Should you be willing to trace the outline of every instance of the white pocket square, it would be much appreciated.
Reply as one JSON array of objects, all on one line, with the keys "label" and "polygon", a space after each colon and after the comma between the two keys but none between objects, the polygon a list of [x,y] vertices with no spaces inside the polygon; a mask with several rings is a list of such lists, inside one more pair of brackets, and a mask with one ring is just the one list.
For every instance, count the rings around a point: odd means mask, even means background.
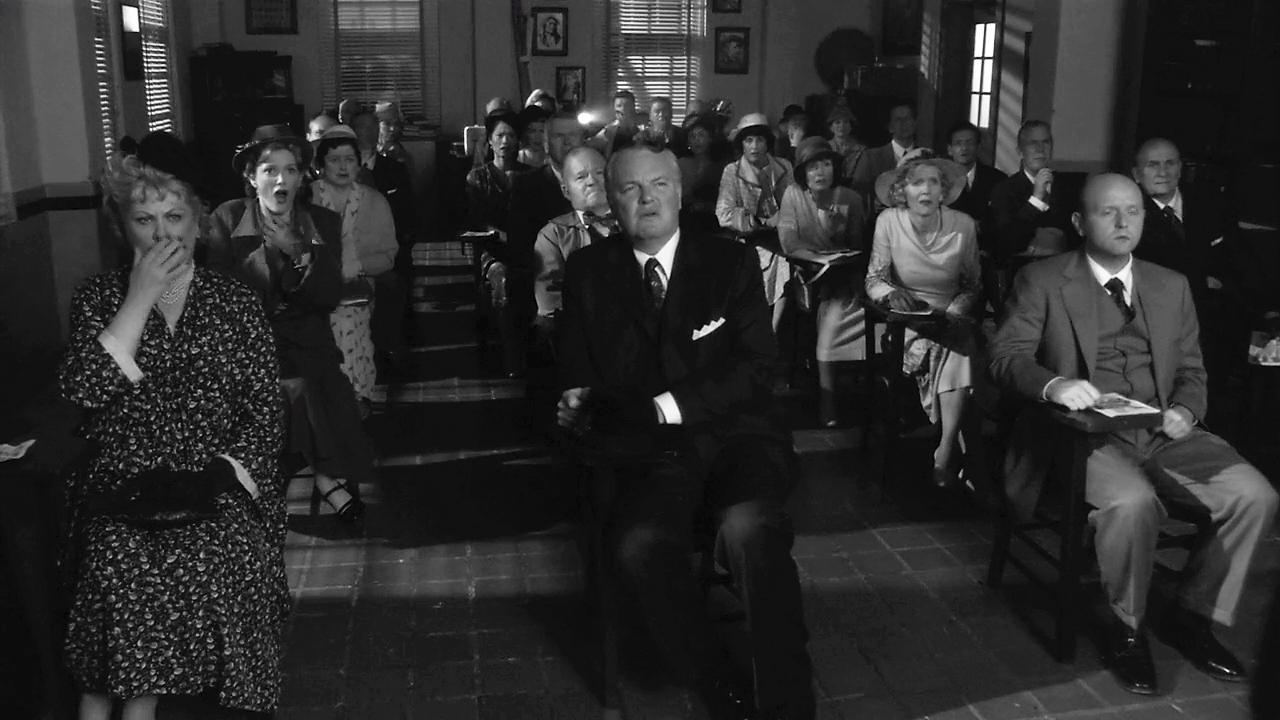
[{"label": "white pocket square", "polygon": [[701,328],[694,330],[692,336],[692,340],[696,341],[710,334],[722,326],[725,322],[725,318],[722,317],[708,323]]}]

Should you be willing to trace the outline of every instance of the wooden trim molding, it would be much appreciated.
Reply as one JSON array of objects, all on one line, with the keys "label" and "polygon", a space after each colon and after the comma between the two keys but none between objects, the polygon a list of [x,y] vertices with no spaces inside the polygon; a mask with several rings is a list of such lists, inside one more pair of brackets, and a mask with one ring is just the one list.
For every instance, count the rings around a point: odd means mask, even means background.
[{"label": "wooden trim molding", "polygon": [[24,189],[14,193],[13,200],[17,220],[21,221],[40,214],[61,211],[93,209],[100,207],[102,200],[101,191],[95,183],[86,181],[73,183],[52,183]]}]

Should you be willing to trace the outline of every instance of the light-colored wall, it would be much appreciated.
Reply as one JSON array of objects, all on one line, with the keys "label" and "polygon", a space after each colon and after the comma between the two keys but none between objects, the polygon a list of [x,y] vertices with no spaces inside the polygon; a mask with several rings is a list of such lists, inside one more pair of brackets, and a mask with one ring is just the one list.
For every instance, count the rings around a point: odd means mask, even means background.
[{"label": "light-colored wall", "polygon": [[[806,96],[828,91],[819,80],[814,63],[814,52],[823,38],[836,28],[849,27],[861,30],[877,41],[880,35],[878,11],[872,2],[832,2],[825,0],[769,0],[765,3],[763,77],[758,106],[772,117],[778,117],[785,106],[792,103],[802,104]],[[719,16],[713,15],[712,19],[735,17],[730,15]],[[739,111],[745,111],[745,106],[739,105]]]},{"label": "light-colored wall", "polygon": [[[1047,120],[1054,127],[1054,166],[1059,169],[1077,171],[1098,171],[1108,166],[1114,138],[1117,84],[1123,52],[1124,2],[1113,0],[1007,0],[1002,45],[996,165],[1006,173],[1017,169],[1016,130],[1025,119]],[[1029,64],[1024,71],[1025,33],[1032,32]],[[1026,114],[1023,118],[1024,94]]]}]

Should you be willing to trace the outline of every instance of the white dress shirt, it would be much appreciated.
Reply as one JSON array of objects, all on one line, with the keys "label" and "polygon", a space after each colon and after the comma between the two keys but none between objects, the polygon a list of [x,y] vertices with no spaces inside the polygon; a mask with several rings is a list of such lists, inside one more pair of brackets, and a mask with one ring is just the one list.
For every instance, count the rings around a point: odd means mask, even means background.
[{"label": "white dress shirt", "polygon": [[[644,268],[650,258],[657,259],[664,288],[668,288],[670,281],[675,256],[681,233],[678,228],[673,236],[668,240],[656,254],[650,255],[633,248],[633,253],[638,263],[643,280]],[[660,423],[677,425],[682,424],[682,416],[678,405],[673,394],[669,390],[653,398],[654,403]]]},{"label": "white dress shirt", "polygon": [[905,147],[901,145],[894,140],[891,139],[891,146],[895,156],[895,160],[900,164],[905,154],[914,148],[916,146]]},{"label": "white dress shirt", "polygon": [[1035,177],[1033,174],[1027,171],[1024,166],[1023,171],[1024,174],[1032,184],[1033,188],[1033,192],[1028,198],[1028,202],[1034,207],[1043,212],[1049,210],[1049,204],[1041,199],[1035,197],[1034,193]]}]

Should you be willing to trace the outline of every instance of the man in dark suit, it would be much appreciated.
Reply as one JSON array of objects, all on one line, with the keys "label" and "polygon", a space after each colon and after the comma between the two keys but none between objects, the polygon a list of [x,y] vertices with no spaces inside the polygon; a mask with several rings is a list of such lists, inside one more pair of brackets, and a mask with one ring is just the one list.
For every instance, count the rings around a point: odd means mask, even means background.
[{"label": "man in dark suit", "polygon": [[1054,176],[1049,164],[1053,156],[1053,140],[1050,126],[1045,121],[1031,120],[1023,124],[1016,136],[1021,168],[991,189],[990,210],[995,242],[995,255],[999,264],[1007,265],[1012,257],[1019,254],[1048,255],[1068,249],[1072,200],[1061,186],[1055,191]]},{"label": "man in dark suit", "polygon": [[973,123],[963,121],[953,126],[948,135],[948,156],[966,170],[966,186],[956,200],[949,206],[953,209],[966,213],[979,223],[979,244],[985,252],[991,250],[983,240],[989,233],[984,226],[988,223],[988,211],[992,191],[995,185],[1005,179],[1005,175],[991,166],[979,162],[977,154],[981,143],[981,132]]},{"label": "man in dark suit", "polygon": [[573,111],[560,111],[548,119],[544,140],[548,163],[540,167],[513,178],[507,228],[508,242],[526,255],[532,252],[538,232],[549,220],[572,211],[562,187],[561,169],[569,152],[584,143],[584,131]]},{"label": "man in dark suit", "polygon": [[726,714],[727,665],[709,628],[688,559],[694,516],[708,514],[717,527],[715,552],[740,588],[748,614],[757,704],[764,718],[813,718],[815,710],[797,570],[789,552],[795,537],[782,505],[793,484],[789,443],[771,421],[772,399],[768,379],[776,349],[756,256],[747,246],[712,237],[680,237],[680,172],[674,155],[642,144],[617,150],[608,165],[607,190],[622,232],[577,251],[568,260],[564,286],[559,360],[565,389],[558,406],[558,424],[588,438],[631,436],[646,445],[671,450],[661,461],[622,477],[614,524],[619,575],[636,590],[651,633],[672,668],[722,705],[718,717],[741,717]]},{"label": "man in dark suit", "polygon": [[1152,137],[1141,145],[1135,155],[1133,177],[1143,190],[1146,219],[1141,240],[1134,255],[1184,274],[1188,280],[1202,330],[1201,342],[1211,390],[1216,398],[1225,383],[1224,375],[1245,358],[1245,340],[1249,329],[1247,313],[1237,287],[1232,287],[1229,252],[1230,245],[1226,238],[1229,225],[1221,195],[1214,190],[1193,185],[1180,188],[1182,165],[1179,150],[1170,140]]},{"label": "man in dark suit", "polygon": [[[1213,637],[1213,622],[1231,625],[1255,548],[1272,525],[1278,497],[1265,478],[1224,441],[1196,426],[1206,413],[1205,377],[1198,341],[1198,327],[1187,281],[1180,275],[1131,256],[1143,232],[1143,198],[1138,186],[1122,175],[1109,174],[1092,177],[1083,189],[1081,210],[1073,215],[1073,224],[1085,239],[1085,248],[1031,264],[1018,275],[992,350],[991,373],[1000,385],[1026,402],[1052,402],[1074,411],[1092,407],[1104,393],[1118,393],[1160,409],[1163,424],[1157,429],[1115,432],[1088,456],[1085,492],[1102,580],[1114,617],[1109,658],[1112,671],[1127,690],[1147,695],[1156,692],[1156,677],[1143,625],[1159,526],[1167,503],[1182,506],[1204,518],[1200,541],[1183,571],[1170,635],[1193,664],[1218,680],[1243,681],[1244,667]],[[1039,413],[1029,413],[1015,425],[1006,462],[1006,490],[1014,511],[1025,517],[1034,510],[1052,449],[1053,431]]]},{"label": "man in dark suit", "polygon": [[890,143],[866,151],[863,160],[858,166],[850,183],[852,188],[866,197],[875,198],[875,181],[882,173],[898,166],[904,155],[915,147],[916,117],[914,106],[908,103],[899,103],[890,109],[886,126],[891,135]]}]

